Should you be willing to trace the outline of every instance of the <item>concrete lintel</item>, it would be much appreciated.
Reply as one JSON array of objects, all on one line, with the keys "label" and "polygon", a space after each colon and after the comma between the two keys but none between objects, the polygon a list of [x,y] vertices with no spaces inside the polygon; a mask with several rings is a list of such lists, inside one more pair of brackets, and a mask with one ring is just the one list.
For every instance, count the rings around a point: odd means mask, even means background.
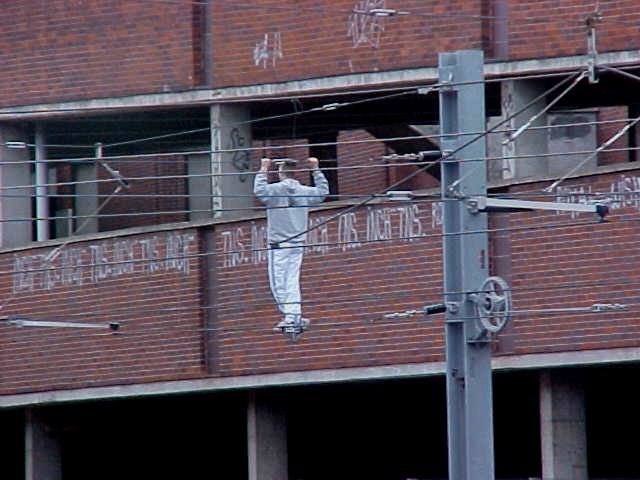
[{"label": "concrete lintel", "polygon": [[[445,362],[411,364],[373,367],[346,368],[219,378],[210,378],[120,386],[109,386],[0,396],[0,408],[13,408],[34,405],[41,405],[104,399],[127,398],[176,394],[185,394],[212,391],[241,390],[271,387],[281,387],[337,383],[425,377],[443,375],[445,371]],[[495,372],[502,371],[596,365],[604,365],[636,362],[640,361],[640,348],[624,348],[507,356],[500,356],[492,358],[492,367]]]},{"label": "concrete lintel", "polygon": [[[355,89],[369,89],[404,86],[408,83],[434,83],[438,77],[438,69],[434,67],[419,68],[369,73],[343,75],[285,82],[193,90],[173,93],[160,93],[133,95],[124,97],[29,105],[0,108],[0,120],[21,120],[57,116],[100,114],[116,111],[184,106],[204,105],[234,101],[250,101],[269,100],[279,96],[293,95],[297,97],[313,95],[337,95]],[[497,77],[560,71],[586,67],[587,59],[585,55],[487,63],[484,67],[484,74],[489,77]],[[599,53],[599,63],[609,65],[617,65],[636,64],[640,62],[640,50]]]}]

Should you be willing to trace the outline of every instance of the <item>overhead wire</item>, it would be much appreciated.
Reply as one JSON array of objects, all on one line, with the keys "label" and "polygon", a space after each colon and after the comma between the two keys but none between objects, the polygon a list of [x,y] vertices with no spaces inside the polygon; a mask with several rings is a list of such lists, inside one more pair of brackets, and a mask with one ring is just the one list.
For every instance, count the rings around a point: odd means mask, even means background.
[{"label": "overhead wire", "polygon": [[[224,312],[240,310],[252,310],[257,307],[274,307],[273,299],[266,298],[268,294],[265,290],[265,300],[231,303],[223,301],[215,304],[166,307],[157,308],[146,306],[136,307],[129,304],[122,306],[113,303],[102,309],[85,310],[56,314],[48,313],[46,318],[51,319],[74,317],[95,317],[106,316],[117,318],[124,316],[131,316],[139,313],[150,314],[170,314],[196,310]],[[338,296],[328,296],[315,300],[304,299],[294,303],[306,306],[340,304],[347,302],[359,303],[382,299],[387,300],[402,300],[410,298],[422,297],[422,299],[413,303],[427,303],[429,298],[442,298],[446,293],[441,290],[432,290],[426,295],[417,291],[409,293],[404,289],[398,292],[380,292],[376,293]],[[593,280],[564,282],[531,286],[525,286],[511,287],[504,290],[513,294],[521,294],[529,297],[533,294],[544,292],[562,292],[597,287],[601,288],[616,287],[640,287],[640,281],[621,278],[617,280]],[[471,290],[449,291],[446,295],[464,295],[483,292],[477,289]],[[163,288],[157,285],[152,287],[143,287],[142,294]],[[288,304],[294,302],[281,302],[281,304]],[[178,299],[173,303],[181,303]]]},{"label": "overhead wire", "polygon": [[[551,197],[555,198],[581,196],[596,196],[613,197],[640,194],[640,190],[629,189],[624,190],[568,191],[547,192],[536,190],[525,190],[505,192],[487,192],[487,196],[504,198],[524,196],[531,197]],[[118,194],[119,198],[207,198],[255,198],[254,194]],[[66,198],[103,198],[111,196],[110,194],[50,194],[46,195],[12,194],[0,194],[0,198],[28,198],[43,197]],[[265,195],[265,197],[275,198],[279,197],[296,198],[307,198],[320,196],[331,199],[356,199],[371,195],[365,193],[353,194],[301,195]],[[414,193],[414,201],[425,201],[425,197],[433,197],[434,201],[454,201],[454,199],[441,198],[440,193]],[[64,216],[58,217],[52,216],[50,217],[22,217],[18,219],[6,218],[0,220],[0,222],[17,220],[22,221],[41,219],[66,219],[75,217]],[[259,205],[251,205],[253,206],[239,207],[231,210],[259,209],[260,210],[284,208],[308,208],[294,205],[289,207],[267,207]],[[381,199],[391,201],[388,194],[380,194],[376,196]],[[170,213],[173,211],[157,212],[147,212],[147,214]],[[481,193],[470,192],[469,195],[474,196],[481,195]],[[613,151],[627,151],[627,149],[614,149]],[[187,213],[194,210],[184,210],[179,213]],[[146,212],[128,212],[133,215]],[[326,204],[338,209],[339,205]],[[211,209],[198,211],[199,212],[211,212]],[[539,183],[544,180],[533,180],[534,183]],[[488,187],[491,188],[500,188],[500,186]],[[216,211],[226,211],[224,208]],[[633,169],[640,168],[633,165]]]},{"label": "overhead wire", "polygon": [[[344,321],[345,325],[349,325],[354,328],[353,321],[349,320],[350,321]],[[579,288],[581,286],[579,285],[575,285],[575,282],[573,282],[572,285]],[[376,321],[376,325],[380,325],[380,321]],[[398,324],[397,320],[395,321],[389,323],[391,323]],[[502,230],[515,230],[513,229],[499,229]],[[527,227],[526,229],[528,229],[532,228],[532,227]],[[549,286],[549,288],[554,288],[553,286]],[[262,330],[262,327],[257,329]],[[369,317],[373,316],[374,315],[369,315]],[[322,324],[318,324],[319,327]],[[225,328],[226,331],[229,328]],[[415,293],[413,296],[416,297]],[[534,313],[532,312],[526,312],[529,313]],[[629,283],[627,282],[622,282],[625,283]],[[560,225],[558,226],[562,226],[564,225]],[[591,312],[587,312],[585,313],[589,313]],[[533,227],[533,228],[536,228],[537,227]],[[379,314],[382,315],[382,313]],[[162,329],[162,327],[159,328]],[[516,229],[519,230],[521,229]],[[494,230],[497,231],[499,230]],[[527,289],[522,289],[525,290]],[[198,330],[200,329],[195,329]]]},{"label": "overhead wire", "polygon": [[[293,7],[289,7],[276,4],[262,4],[258,5],[252,4],[241,4],[233,3],[234,8],[270,9],[289,10],[293,12],[300,12],[302,7],[298,6]],[[442,12],[438,13],[430,12],[423,14],[417,13],[414,15],[423,15],[430,18],[441,15],[444,16],[465,17],[469,17],[481,19],[502,20],[502,18],[493,16],[481,15],[471,15],[462,13],[452,13]],[[149,0],[152,1],[197,5],[204,6],[208,4],[208,2],[187,1],[173,0]],[[304,10],[323,12],[327,12],[327,9],[320,7],[313,7],[311,8],[305,8]],[[354,13],[354,10],[345,10],[340,13]],[[607,17],[614,18],[621,16],[622,15],[611,15]],[[577,5],[572,7],[581,8],[581,6]],[[328,9],[334,12],[336,12],[336,9]]]},{"label": "overhead wire", "polygon": [[[374,144],[392,142],[423,140],[436,140],[440,138],[440,134],[422,134],[420,135],[412,135],[376,138],[366,138],[350,140],[338,140],[331,142],[310,142],[275,145],[267,145],[219,149],[180,150],[175,151],[133,154],[119,154],[100,156],[101,160],[123,162],[176,163],[175,159],[166,157],[188,157],[193,155],[238,153],[262,151],[266,149],[276,150],[332,146],[344,146]],[[621,118],[617,119],[610,119],[587,121],[566,122],[549,125],[528,127],[528,131],[549,130],[585,126],[595,126],[629,122],[630,118]],[[50,165],[96,161],[96,156],[87,156],[83,157],[54,158],[42,160],[20,160],[20,164],[29,164],[46,163]],[[447,136],[452,138],[460,136],[466,136],[474,134],[480,135],[485,131],[453,133]],[[490,134],[503,134],[515,132],[514,128],[493,129]],[[586,151],[577,151],[575,152],[558,152],[538,155],[569,155],[575,153],[582,153]],[[16,161],[0,161],[0,166],[16,166]],[[525,157],[521,153],[507,158]],[[221,160],[222,163],[231,163],[233,162]],[[496,157],[483,157],[487,159],[495,159]],[[530,154],[526,157],[537,156],[534,154]],[[334,169],[347,168],[338,166]]]},{"label": "overhead wire", "polygon": [[[371,329],[392,326],[400,326],[404,328],[411,328],[412,335],[416,335],[416,324],[425,329],[438,329],[433,333],[439,336],[443,335],[441,328],[443,320],[438,321],[437,317],[422,315],[415,315],[391,319],[385,317],[386,311],[368,313],[364,315],[355,313],[344,315],[345,320],[333,321],[327,321],[321,318],[314,321],[307,333],[307,337],[315,332],[320,334],[326,328],[345,327],[352,330],[360,330],[364,327]],[[168,334],[177,331],[197,333],[198,332],[262,332],[273,335],[273,327],[262,322],[244,322],[240,324],[211,326],[190,326],[171,324],[161,324],[155,325],[149,320],[130,321],[140,323],[142,327],[128,332],[129,321],[122,320],[118,322],[121,327],[116,331],[101,333],[91,329],[89,333],[79,334],[76,330],[69,334],[58,329],[58,336],[66,338],[74,335],[81,339],[88,335],[111,335],[127,337],[131,335],[140,336],[156,336],[160,333]],[[637,297],[632,297],[626,301],[625,310],[613,310],[595,311],[588,305],[581,307],[551,307],[547,309],[525,309],[508,311],[514,322],[518,317],[533,316],[563,316],[563,324],[568,316],[592,316],[597,317],[596,322],[601,323],[602,317],[627,315],[634,315],[630,310],[637,308],[640,301]],[[476,320],[475,316],[461,316],[457,317],[459,321]],[[38,321],[51,321],[55,317],[46,316],[32,319]],[[432,348],[436,350],[444,350],[444,345],[439,345]],[[20,318],[31,319],[31,316],[25,316]],[[349,335],[349,331],[344,331],[344,335]],[[252,349],[257,350],[255,342]],[[47,337],[50,345],[51,336]],[[402,332],[394,332],[400,336]],[[27,336],[23,341],[30,340]],[[5,323],[0,320],[0,326]],[[575,327],[570,330],[575,332]],[[32,331],[34,338],[36,333]]]},{"label": "overhead wire", "polygon": [[[586,221],[582,220],[568,222],[537,225],[528,225],[516,227],[499,227],[468,231],[442,233],[418,234],[406,236],[399,236],[392,238],[382,238],[326,242],[315,242],[293,247],[287,246],[281,246],[282,249],[295,248],[312,249],[322,247],[339,247],[383,244],[391,242],[414,241],[429,239],[441,239],[445,237],[457,237],[470,235],[511,232],[520,232],[536,230],[545,230],[557,228],[572,228],[588,226],[607,225],[600,220]],[[71,269],[89,268],[98,266],[105,267],[120,265],[143,263],[157,261],[158,259],[142,258],[98,263],[93,262],[81,264],[55,266],[22,270],[15,270],[0,271],[0,275],[16,275],[26,273],[33,273]],[[236,249],[221,251],[207,251],[190,254],[163,257],[162,260],[187,260],[219,255],[223,256],[241,254],[265,252],[270,250],[265,241],[265,247]],[[629,222],[638,223],[640,219],[634,218],[629,219],[617,218],[616,223],[625,223]]]},{"label": "overhead wire", "polygon": [[[536,101],[541,97],[545,96],[556,89],[570,78],[570,75],[556,85],[552,87],[528,104],[522,109],[496,125],[491,129],[483,133],[478,137],[472,139],[462,146],[458,147],[457,151],[461,150],[471,143],[493,131],[523,111]],[[406,177],[398,181],[393,185],[384,190],[392,189],[410,179],[419,173],[425,170],[429,166],[435,164],[435,162],[431,162]],[[76,185],[82,182],[59,182],[45,185],[46,186],[57,186]],[[136,177],[130,178],[127,180],[157,180],[164,177],[155,177],[149,176],[147,177]],[[111,179],[98,179],[90,181],[85,181],[91,183],[112,182],[116,180]],[[2,187],[0,190],[29,188],[29,186],[12,186],[10,187]],[[169,177],[174,179],[189,178],[197,175],[176,175]],[[211,175],[221,176],[230,175],[237,175],[237,173],[224,173],[204,174],[204,176]],[[367,204],[373,197],[362,201],[360,206]],[[357,205],[349,208],[357,209]],[[319,224],[311,228],[319,228]],[[295,112],[296,115],[302,112]],[[393,94],[394,97],[399,94]],[[350,167],[341,167],[345,169]],[[405,91],[400,94],[405,94]],[[441,155],[440,159],[444,158]],[[453,155],[454,152],[449,155]],[[342,212],[338,217],[342,215]]]},{"label": "overhead wire", "polygon": [[543,190],[551,192],[560,186],[562,183],[579,170],[589,161],[594,158],[599,153],[619,139],[630,129],[640,122],[640,115],[636,118],[628,123],[619,130],[592,153],[584,158],[563,175],[556,180],[550,185]]},{"label": "overhead wire", "polygon": [[[557,188],[568,178],[581,168],[587,162],[604,149],[606,148],[622,137],[623,135],[640,122],[640,116],[637,117],[625,125],[617,132],[607,140],[590,155],[586,157],[580,162],[546,188],[545,191],[552,191]],[[598,66],[598,68],[602,68],[624,76],[632,78],[636,81],[640,81],[640,77],[638,77],[622,70],[605,66]]]},{"label": "overhead wire", "polygon": [[[554,91],[568,81],[572,76],[567,77],[529,102],[523,107],[506,118],[487,131],[464,142],[452,151],[441,155],[433,164],[448,158],[452,158],[458,152],[475,142],[483,138],[495,129],[511,120],[519,114],[527,109],[541,98]],[[325,224],[335,220],[341,216],[365,205],[374,199],[374,194],[355,205],[324,221],[309,227],[303,232],[284,239],[282,243],[286,243],[307,233]],[[428,165],[420,168],[400,179],[384,189],[381,193],[385,191],[392,190],[418,175],[420,173],[425,171],[428,167]]]},{"label": "overhead wire", "polygon": [[[324,97],[336,97],[350,95],[366,94],[416,90],[422,88],[438,87],[443,85],[431,82],[430,83],[407,86],[397,85],[386,87],[353,88],[339,91],[313,92],[297,92],[293,94],[283,95],[273,94],[253,95],[190,101],[188,106],[209,106],[213,104],[238,103],[283,100],[302,99]],[[22,107],[15,110],[0,107],[0,120],[4,116],[25,116],[39,114],[83,113],[116,111],[120,112],[136,108],[123,106],[108,106],[104,106],[33,108]],[[483,83],[491,83],[502,82],[506,79],[515,81],[522,80],[553,78],[560,76],[564,76],[573,69],[569,68],[564,70],[541,73],[515,74],[508,74],[486,79]],[[475,84],[482,82],[472,81],[446,84],[455,86]]]},{"label": "overhead wire", "polygon": [[[122,198],[184,199],[195,198],[254,198],[253,194],[142,194],[131,193],[118,195]],[[111,195],[98,193],[94,194],[56,193],[43,194],[15,193],[0,193],[0,198],[30,198],[43,197],[64,199],[65,198],[103,198]],[[211,213],[210,209],[198,210],[192,209],[163,210],[144,212],[128,212],[105,214],[100,214],[96,217],[139,216],[201,213]],[[504,193],[489,193],[487,195],[501,197],[532,196],[573,197],[579,193],[559,191],[555,193],[544,192],[534,189],[524,191]],[[520,155],[507,158],[515,160],[581,155],[585,155],[593,152],[593,150],[580,150],[576,151],[541,154]],[[71,218],[85,218],[86,215],[31,217],[11,217],[0,219],[0,223],[7,222],[39,220],[67,220]],[[337,170],[346,169],[387,168],[401,166],[413,166],[418,167],[429,162],[411,162],[379,165],[368,165],[341,167],[333,168]],[[611,190],[598,192],[579,192],[584,196],[617,197],[639,193],[634,191],[615,191]],[[217,212],[246,211],[264,211],[268,207],[252,205],[252,206],[218,209]],[[341,199],[349,199],[366,197],[371,194],[359,193],[351,194],[331,194],[324,197],[336,200]],[[126,177],[128,181],[147,180],[162,180],[177,179],[177,176],[161,176],[159,177]],[[601,149],[600,152],[610,153],[636,151],[640,150],[640,147],[624,147],[620,148]],[[502,161],[505,157],[484,157],[476,159],[463,159],[458,162]],[[63,182],[65,183],[48,184],[48,186],[66,186],[77,182]],[[4,187],[9,190],[30,188],[34,186]],[[382,199],[388,198],[387,194],[373,194]],[[243,172],[242,175],[253,175],[253,172]],[[101,180],[108,183],[115,182],[111,179]],[[469,192],[470,195],[480,195],[480,193]],[[204,176],[216,176],[216,174],[204,174]],[[426,194],[417,194],[423,198]],[[308,169],[301,169],[302,173]],[[93,183],[96,181],[87,181]]]},{"label": "overhead wire", "polygon": [[[91,215],[80,224],[80,225],[64,242],[57,246],[46,255],[45,261],[51,262],[60,252],[74,240],[73,234],[84,229],[91,219]],[[120,192],[123,187],[122,185],[117,185],[112,194],[103,200],[93,212],[93,217],[106,207],[109,202]],[[4,310],[15,298],[18,292],[14,291],[11,295],[0,303],[0,311]]]}]

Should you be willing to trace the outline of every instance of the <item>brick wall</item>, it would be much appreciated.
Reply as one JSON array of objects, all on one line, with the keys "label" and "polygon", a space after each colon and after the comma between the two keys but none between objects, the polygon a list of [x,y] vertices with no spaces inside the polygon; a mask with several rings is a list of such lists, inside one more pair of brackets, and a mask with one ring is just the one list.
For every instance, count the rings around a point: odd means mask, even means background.
[{"label": "brick wall", "polygon": [[[508,32],[508,50],[510,59],[520,59],[585,54],[587,50],[587,28],[584,20],[594,12],[594,2],[586,0],[557,1],[551,0],[508,0],[507,5],[508,18],[506,28]],[[632,0],[598,2],[604,19],[597,27],[598,47],[599,52],[624,50],[638,48],[640,42],[634,32],[638,29],[637,3]]]},{"label": "brick wall", "polygon": [[0,268],[3,273],[0,288],[4,315],[39,320],[104,324],[120,321],[123,333],[113,334],[106,329],[96,330],[69,328],[21,328],[5,324],[0,325],[2,344],[0,363],[3,372],[0,389],[4,394],[116,383],[120,384],[190,377],[201,374],[204,362],[202,343],[200,297],[199,239],[196,230],[187,230],[122,237],[72,244],[63,249],[49,268],[43,258],[51,249],[39,249],[3,255],[0,261]]},{"label": "brick wall", "polygon": [[[206,26],[204,6],[177,2],[138,2],[131,0],[81,1],[75,0],[27,0],[7,5],[0,13],[0,56],[4,73],[0,82],[0,106],[20,105],[194,89],[206,85],[206,55],[211,54],[214,87],[268,83],[309,78],[430,66],[437,65],[437,53],[465,49],[484,49],[488,60],[509,60],[584,54],[586,50],[585,19],[594,9],[592,0],[507,0],[459,0],[453,3],[430,0],[406,0],[397,8],[411,14],[385,18],[356,13],[378,7],[397,7],[384,0],[337,0],[318,2],[307,0],[289,0],[278,3],[213,1],[211,25]],[[635,0],[600,1],[603,20],[598,27],[598,50],[602,52],[639,49],[637,6]],[[497,3],[505,4],[507,19],[497,18]],[[204,47],[208,27],[212,30],[210,49]]]},{"label": "brick wall", "polygon": [[[0,389],[3,393],[175,379],[436,361],[443,360],[443,319],[438,314],[428,318],[385,319],[383,314],[419,308],[442,300],[442,271],[439,203],[423,202],[412,204],[371,204],[311,231],[302,272],[303,310],[314,324],[296,344],[270,330],[280,318],[268,288],[263,218],[234,222],[196,230],[160,232],[70,244],[53,262],[57,270],[46,272],[42,256],[48,248],[3,254],[0,258],[0,290],[4,314],[45,320],[123,322],[122,335],[67,329],[30,329],[1,324],[0,363],[3,372]],[[562,184],[562,199],[580,203],[592,198],[589,194],[604,192],[612,199],[609,221],[600,224],[593,215],[544,211],[491,216],[491,271],[510,280],[517,312],[496,345],[496,354],[505,355],[639,346],[636,291],[640,276],[638,236],[640,170],[578,178]],[[595,303],[629,304],[627,312],[545,314],[531,310],[588,307]],[[508,193],[539,192],[547,183],[514,186]],[[316,225],[340,210],[314,212],[310,225]],[[207,253],[185,261],[184,254]]]},{"label": "brick wall", "polygon": [[[314,324],[301,341],[293,344],[286,338],[270,331],[280,318],[270,293],[268,283],[263,221],[230,225],[216,230],[216,269],[217,299],[214,322],[218,337],[216,356],[213,363],[216,373],[225,375],[412,362],[442,359],[442,323],[414,318],[407,320],[384,320],[384,314],[420,307],[425,302],[438,302],[441,286],[440,236],[415,238],[431,230],[432,214],[430,205],[384,205],[368,207],[316,229],[310,234],[302,272],[303,312]],[[314,214],[312,225],[322,221],[336,212]]]},{"label": "brick wall", "polygon": [[338,142],[356,142],[339,145],[338,152],[338,166],[347,168],[339,171],[339,193],[347,195],[363,195],[382,192],[389,184],[389,174],[388,169],[381,157],[387,153],[385,146],[380,141],[373,141],[373,137],[362,131],[346,131],[339,134]]},{"label": "brick wall", "polygon": [[[517,310],[584,307],[597,303],[618,303],[630,305],[630,311],[625,313],[573,314],[523,314],[516,317],[514,323],[514,353],[524,353],[638,346],[637,295],[637,283],[640,279],[638,259],[638,216],[640,204],[637,192],[640,179],[638,170],[626,173],[588,177],[563,184],[563,193],[574,193],[568,200],[575,202],[585,202],[594,198],[589,193],[604,192],[613,200],[611,214],[606,223],[597,223],[592,214],[542,213],[511,214],[509,227],[515,230],[509,232],[514,301]],[[547,184],[526,185],[527,190],[544,188]],[[563,227],[554,228],[558,223]]]},{"label": "brick wall", "polygon": [[260,2],[248,2],[240,6],[230,2],[214,3],[213,33],[215,80],[215,86],[239,85],[276,82],[297,79],[435,65],[438,51],[482,48],[481,0],[471,0],[455,3],[432,0],[410,0],[402,2],[401,10],[408,11],[411,15],[388,18],[379,18],[353,12],[388,5],[384,0],[336,0],[320,2],[288,0],[266,7]]},{"label": "brick wall", "polygon": [[[625,120],[630,118],[629,110],[625,107],[609,107],[607,108],[600,108],[598,112],[598,121],[612,123],[605,123],[599,124],[597,129],[598,137],[598,145],[602,145],[620,131],[627,123]],[[601,165],[626,162],[635,158],[633,151],[604,151],[599,154],[598,159],[598,164]],[[607,150],[626,149],[630,147],[630,135],[628,134],[623,136],[608,147]]]},{"label": "brick wall", "polygon": [[25,0],[4,5],[0,12],[0,58],[3,68],[3,74],[0,80],[0,105],[5,106],[166,91],[177,91],[191,88],[199,82],[197,67],[194,57],[194,10],[186,4],[112,0],[90,1],[66,0]]},{"label": "brick wall", "polygon": [[[186,178],[180,178],[186,175],[186,158],[182,156],[163,156],[155,158],[147,158],[143,160],[135,160],[109,161],[109,165],[120,172],[125,178],[129,179],[130,189],[121,191],[121,195],[116,195],[109,201],[101,211],[104,216],[99,221],[99,231],[108,231],[128,227],[154,225],[188,220],[188,215],[184,213],[188,208],[188,202],[185,196],[188,190]],[[99,192],[102,196],[101,201],[111,195],[118,184],[114,182],[99,183]],[[110,174],[103,168],[99,168],[99,179],[105,180],[110,178]],[[128,197],[123,195],[141,195],[138,197]],[[169,213],[173,211],[179,212],[174,214]],[[146,214],[157,212],[159,214]]]}]

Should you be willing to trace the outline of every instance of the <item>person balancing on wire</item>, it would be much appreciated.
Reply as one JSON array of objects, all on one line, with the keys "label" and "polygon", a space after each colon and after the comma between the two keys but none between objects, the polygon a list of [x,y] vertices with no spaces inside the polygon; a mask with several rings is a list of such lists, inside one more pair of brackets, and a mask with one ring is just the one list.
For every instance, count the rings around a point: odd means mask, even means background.
[{"label": "person balancing on wire", "polygon": [[[308,224],[308,215],[309,207],[321,203],[329,192],[328,181],[318,167],[318,158],[310,157],[306,161],[311,172],[315,186],[304,186],[294,178],[298,161],[290,158],[272,160],[267,158],[261,159],[261,167],[254,180],[254,194],[267,208],[268,273],[270,288],[279,310],[284,317],[275,327],[273,331],[296,335],[303,332],[309,325],[309,320],[302,317],[300,282],[300,273]],[[279,182],[269,184],[267,174],[273,164],[278,167]]]}]

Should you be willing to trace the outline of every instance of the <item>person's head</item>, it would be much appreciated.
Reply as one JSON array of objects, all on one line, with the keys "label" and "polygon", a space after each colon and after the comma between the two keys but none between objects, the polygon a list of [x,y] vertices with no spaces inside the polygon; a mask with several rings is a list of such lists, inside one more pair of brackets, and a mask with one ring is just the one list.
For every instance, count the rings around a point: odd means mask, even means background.
[{"label": "person's head", "polygon": [[295,178],[295,172],[297,164],[297,160],[286,158],[288,159],[281,159],[277,161],[279,178],[281,180],[288,178]]}]

